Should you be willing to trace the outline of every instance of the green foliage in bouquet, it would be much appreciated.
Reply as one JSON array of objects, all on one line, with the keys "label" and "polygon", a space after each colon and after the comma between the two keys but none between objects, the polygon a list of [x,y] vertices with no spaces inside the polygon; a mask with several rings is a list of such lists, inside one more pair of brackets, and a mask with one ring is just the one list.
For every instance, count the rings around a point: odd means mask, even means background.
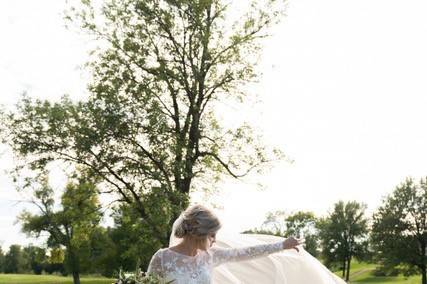
[{"label": "green foliage in bouquet", "polygon": [[173,282],[173,280],[171,281],[167,281],[161,277],[157,275],[153,274],[147,274],[142,271],[139,267],[139,260],[137,266],[135,273],[126,273],[121,270],[119,271],[118,280],[113,284],[169,284]]},{"label": "green foliage in bouquet", "polygon": [[171,281],[167,281],[157,275],[153,275],[149,274],[148,275],[140,274],[136,274],[128,275],[122,272],[120,272],[118,281],[115,282],[115,284],[168,284],[173,282],[173,280]]}]

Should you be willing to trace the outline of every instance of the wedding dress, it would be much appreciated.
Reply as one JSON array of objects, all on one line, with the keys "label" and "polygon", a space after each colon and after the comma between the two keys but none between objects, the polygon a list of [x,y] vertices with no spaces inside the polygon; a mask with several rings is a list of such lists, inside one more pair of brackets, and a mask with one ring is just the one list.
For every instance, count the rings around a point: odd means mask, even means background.
[{"label": "wedding dress", "polygon": [[[149,265],[148,272],[158,274],[174,284],[277,284],[345,284],[345,282],[330,271],[300,246],[298,253],[295,249],[283,250],[283,238],[267,235],[251,234],[224,235],[219,232],[214,246],[205,251],[200,250],[195,256],[184,255],[168,248],[159,249],[153,256]],[[181,241],[171,235],[170,248]]]},{"label": "wedding dress", "polygon": [[[249,260],[253,258],[269,254],[283,250],[283,241],[270,244],[264,244],[242,248],[227,249],[219,248],[211,248],[205,251],[200,250],[196,256],[188,256],[174,251],[169,248],[161,249],[155,253],[150,263],[148,273],[155,273],[165,277],[167,282],[172,281],[177,284],[206,284],[211,283],[213,268],[227,262]],[[224,280],[217,283],[224,283]]]}]

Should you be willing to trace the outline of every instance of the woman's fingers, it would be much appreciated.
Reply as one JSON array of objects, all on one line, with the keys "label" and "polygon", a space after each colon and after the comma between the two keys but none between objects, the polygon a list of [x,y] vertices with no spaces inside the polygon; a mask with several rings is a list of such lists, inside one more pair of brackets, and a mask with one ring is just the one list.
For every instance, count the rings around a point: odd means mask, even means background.
[{"label": "woman's fingers", "polygon": [[300,244],[298,240],[297,239],[293,237],[291,237],[287,238],[284,242],[284,249],[290,249],[294,248],[298,245]]},{"label": "woman's fingers", "polygon": [[297,246],[305,244],[305,239],[301,238],[298,239],[293,237],[288,237],[290,238],[285,239],[284,244],[284,249],[294,249],[298,252],[299,252],[299,248]]}]

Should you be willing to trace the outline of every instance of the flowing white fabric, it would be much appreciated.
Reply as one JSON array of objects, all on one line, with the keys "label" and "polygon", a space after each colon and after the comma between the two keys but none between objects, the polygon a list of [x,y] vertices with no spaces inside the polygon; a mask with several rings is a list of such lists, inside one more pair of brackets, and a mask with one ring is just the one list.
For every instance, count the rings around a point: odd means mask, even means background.
[{"label": "flowing white fabric", "polygon": [[169,243],[169,247],[172,247],[178,245],[182,240],[181,238],[177,238],[175,235],[176,230],[179,225],[183,222],[183,215],[181,212],[181,214],[174,222],[172,228],[172,232],[170,236]]},{"label": "flowing white fabric", "polygon": [[[213,283],[229,284],[235,284],[239,283],[250,284],[267,283],[276,284],[280,283],[287,284],[346,284],[346,282],[331,272],[320,262],[301,247],[299,247],[299,253],[295,250],[283,250],[277,253],[270,254],[264,257],[258,258],[248,261],[232,263],[227,263],[214,269],[212,280]],[[217,246],[225,248],[228,247],[245,247],[268,243],[272,243],[285,240],[276,236],[256,234],[241,234],[237,235],[230,235],[217,238]]]},{"label": "flowing white fabric", "polygon": [[[168,248],[161,249],[155,253],[150,263],[148,272],[159,274],[175,284],[244,284],[275,283],[294,284],[345,284],[345,282],[330,271],[301,247],[299,253],[295,250],[282,250],[283,238],[268,235],[242,234],[232,234],[226,235],[219,233],[215,246],[205,251],[199,251],[196,256],[183,255]],[[175,221],[172,232],[169,247],[177,245],[181,240],[174,236],[175,229],[182,220],[182,216]]]}]

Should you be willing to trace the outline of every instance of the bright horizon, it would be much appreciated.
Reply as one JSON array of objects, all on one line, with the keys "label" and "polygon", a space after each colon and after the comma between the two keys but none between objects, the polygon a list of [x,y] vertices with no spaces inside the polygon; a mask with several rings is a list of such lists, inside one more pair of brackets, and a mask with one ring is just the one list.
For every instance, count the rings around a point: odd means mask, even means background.
[{"label": "bright horizon", "polygon": [[[265,134],[267,142],[282,149],[295,163],[291,164],[279,163],[259,180],[242,182],[228,181],[220,185],[223,193],[218,199],[224,208],[219,214],[228,229],[236,232],[261,225],[267,211],[283,210],[290,212],[298,210],[310,210],[319,215],[325,215],[338,200],[354,200],[368,204],[369,215],[380,203],[382,197],[389,193],[408,176],[418,179],[427,175],[427,133],[425,129],[427,98],[427,43],[425,14],[427,2],[409,0],[403,5],[401,1],[371,0],[354,1],[344,0],[289,0],[287,16],[274,30],[274,35],[266,42],[259,69],[264,74],[256,90],[263,102],[257,105],[252,120]],[[5,43],[0,48],[0,75],[3,79],[0,89],[0,104],[11,106],[25,90],[29,96],[56,100],[66,93],[75,99],[83,99],[88,95],[85,89],[86,75],[78,68],[86,62],[87,42],[74,32],[65,29],[61,14],[65,1],[54,0],[39,2],[19,0],[0,1],[0,35]],[[9,153],[3,153],[0,168],[0,242],[4,249],[13,243],[26,244],[33,241],[20,232],[20,224],[13,224],[17,214],[25,205],[14,206],[14,200],[22,198],[14,189],[9,177],[2,172],[12,163]],[[262,181],[265,189],[260,192],[255,184]]]}]

